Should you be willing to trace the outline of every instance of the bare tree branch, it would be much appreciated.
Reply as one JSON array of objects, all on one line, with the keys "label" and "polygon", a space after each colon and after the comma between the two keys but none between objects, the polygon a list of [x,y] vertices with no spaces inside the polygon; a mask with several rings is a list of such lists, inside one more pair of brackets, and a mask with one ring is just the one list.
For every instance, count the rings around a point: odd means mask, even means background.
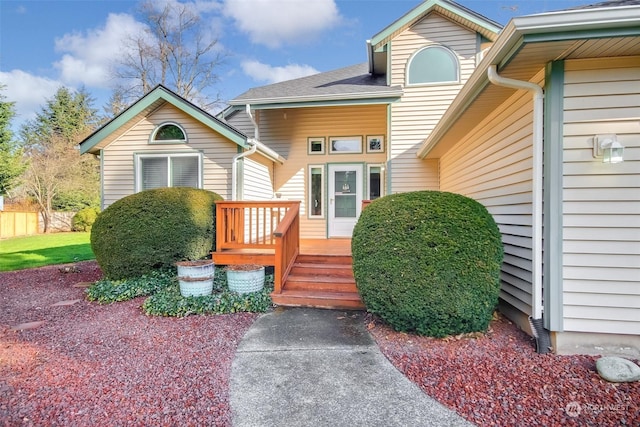
[{"label": "bare tree branch", "polygon": [[147,93],[157,85],[161,84],[173,90],[179,95],[205,109],[211,108],[220,102],[218,97],[209,95],[218,81],[218,70],[224,62],[225,55],[219,48],[218,40],[214,37],[206,35],[200,17],[190,5],[177,2],[167,2],[160,9],[154,1],[147,0],[142,5],[140,10],[147,28],[146,32],[128,38],[123,49],[123,57],[114,70],[114,76],[124,84],[117,88],[121,100],[132,101]]}]

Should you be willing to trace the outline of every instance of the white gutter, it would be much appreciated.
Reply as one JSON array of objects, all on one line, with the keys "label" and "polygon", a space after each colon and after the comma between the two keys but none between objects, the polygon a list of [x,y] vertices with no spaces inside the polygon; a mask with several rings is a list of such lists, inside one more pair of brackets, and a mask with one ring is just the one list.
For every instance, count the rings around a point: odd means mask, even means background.
[{"label": "white gutter", "polygon": [[285,159],[272,149],[268,147],[263,143],[255,139],[254,143],[256,144],[258,152],[270,160],[282,164],[284,163]]},{"label": "white gutter", "polygon": [[391,97],[398,97],[403,95],[403,90],[399,87],[396,89],[392,88],[383,91],[361,92],[356,94],[352,93],[342,94],[325,94],[309,95],[282,97],[246,99],[232,100],[228,101],[229,105],[234,106],[250,104],[273,104],[288,103],[334,101],[362,100],[371,99],[383,99]]},{"label": "white gutter", "polygon": [[542,281],[543,241],[542,227],[543,221],[543,197],[542,193],[543,167],[543,110],[544,96],[542,88],[534,83],[506,78],[497,74],[497,65],[493,64],[487,68],[487,74],[489,81],[495,85],[527,90],[533,93],[533,180],[532,189],[533,195],[532,220],[533,224],[532,249],[532,319],[541,319],[543,308],[542,293],[543,285]]}]

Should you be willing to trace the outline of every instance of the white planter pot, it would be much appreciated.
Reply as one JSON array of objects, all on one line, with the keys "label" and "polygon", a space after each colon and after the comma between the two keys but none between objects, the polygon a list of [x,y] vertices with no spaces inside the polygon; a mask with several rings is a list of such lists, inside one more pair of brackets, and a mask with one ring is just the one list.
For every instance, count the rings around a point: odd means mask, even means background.
[{"label": "white planter pot", "polygon": [[232,291],[240,293],[247,293],[260,291],[264,288],[265,278],[265,270],[264,266],[255,266],[260,268],[249,270],[228,268],[226,271],[228,287]]},{"label": "white planter pot", "polygon": [[177,269],[177,273],[178,277],[200,278],[209,277],[214,277],[215,267],[213,260],[199,260],[197,261],[181,261],[176,263]]},{"label": "white planter pot", "polygon": [[178,277],[179,282],[180,292],[183,297],[196,296],[200,296],[211,295],[213,288],[213,277],[196,278]]}]

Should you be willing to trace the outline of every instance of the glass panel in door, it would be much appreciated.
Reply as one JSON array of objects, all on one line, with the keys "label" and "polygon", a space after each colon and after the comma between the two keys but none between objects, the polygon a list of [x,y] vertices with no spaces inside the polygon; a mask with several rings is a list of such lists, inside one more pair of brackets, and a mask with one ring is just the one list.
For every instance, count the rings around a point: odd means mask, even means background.
[{"label": "glass panel in door", "polygon": [[360,164],[341,164],[339,165],[329,165],[329,237],[351,237],[352,232],[361,210],[363,187],[363,166]]}]

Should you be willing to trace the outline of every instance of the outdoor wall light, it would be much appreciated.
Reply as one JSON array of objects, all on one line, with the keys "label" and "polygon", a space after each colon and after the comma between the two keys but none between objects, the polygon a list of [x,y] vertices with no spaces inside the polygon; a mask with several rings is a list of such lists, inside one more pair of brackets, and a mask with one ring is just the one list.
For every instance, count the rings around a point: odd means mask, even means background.
[{"label": "outdoor wall light", "polygon": [[604,163],[619,163],[623,161],[624,148],[617,140],[617,134],[605,134],[603,135],[597,135],[594,137],[593,148],[593,156],[596,158],[602,158]]}]

